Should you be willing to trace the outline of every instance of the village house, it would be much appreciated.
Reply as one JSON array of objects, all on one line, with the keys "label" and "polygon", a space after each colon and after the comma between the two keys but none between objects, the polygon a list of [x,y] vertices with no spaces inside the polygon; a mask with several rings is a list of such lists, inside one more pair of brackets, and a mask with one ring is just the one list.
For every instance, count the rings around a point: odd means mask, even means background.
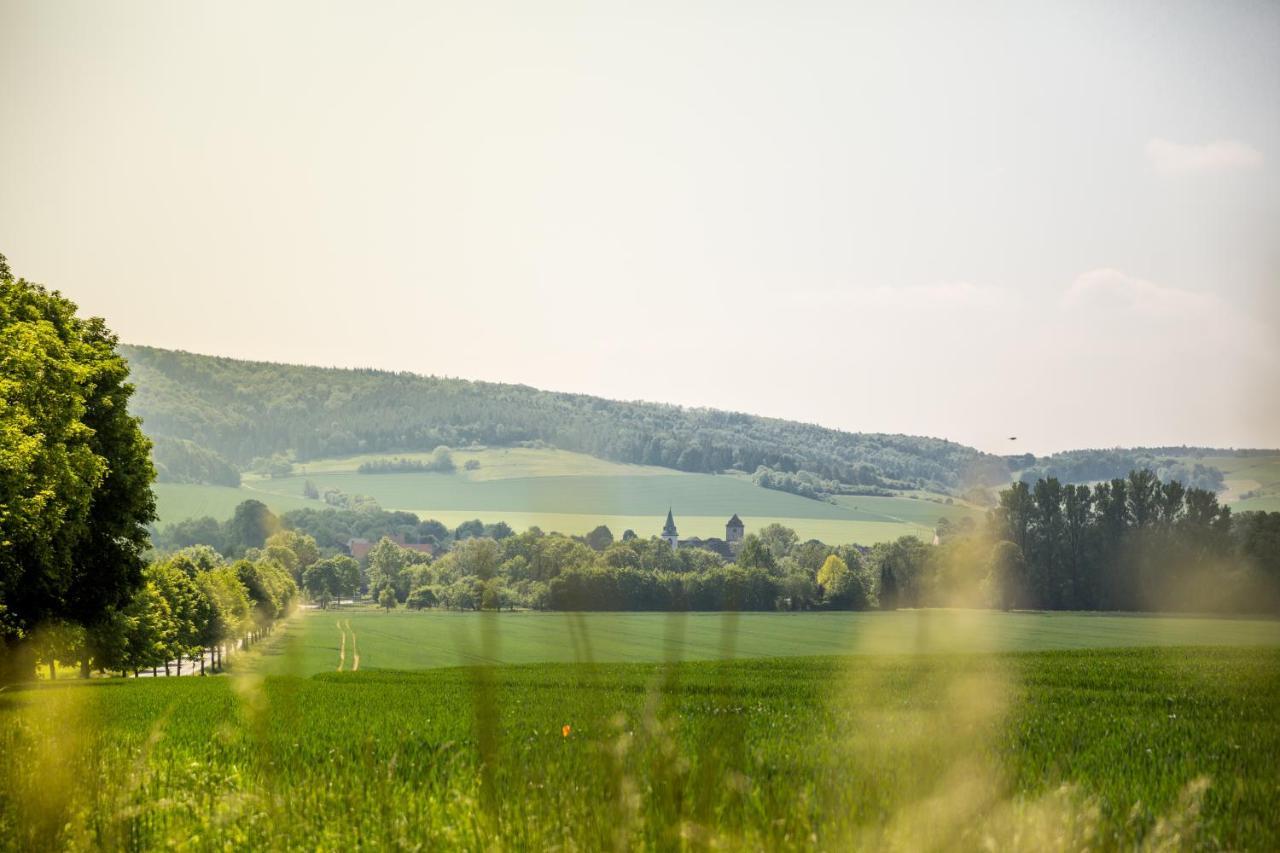
[{"label": "village house", "polygon": [[[363,538],[352,538],[347,541],[346,546],[349,554],[357,560],[363,562],[377,542]],[[434,553],[435,547],[428,543],[407,543],[403,534],[392,534],[384,537],[390,540],[401,548],[430,555]]]}]

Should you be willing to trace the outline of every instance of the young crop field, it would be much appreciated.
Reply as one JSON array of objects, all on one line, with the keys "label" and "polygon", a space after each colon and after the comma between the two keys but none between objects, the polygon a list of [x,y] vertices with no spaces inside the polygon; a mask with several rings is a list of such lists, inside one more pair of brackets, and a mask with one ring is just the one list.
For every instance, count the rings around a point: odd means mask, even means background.
[{"label": "young crop field", "polygon": [[480,664],[651,662],[708,660],[717,658],[867,654],[930,654],[946,652],[1006,652],[1113,647],[1193,645],[1280,645],[1280,620],[959,610],[909,610],[890,612],[770,613],[462,613],[443,611],[386,611],[364,608],[301,612],[284,625],[256,666],[261,673],[305,675],[352,668],[355,654],[360,654],[359,668],[405,670]]},{"label": "young crop field", "polygon": [[1276,849],[1280,841],[1275,805],[1280,799],[1280,649],[1267,648],[1081,650],[1014,654],[814,657],[663,664],[545,664],[416,671],[364,670],[304,678],[260,675],[59,684],[0,693],[0,846],[8,848],[354,849],[358,847],[452,849],[798,848],[811,849]]}]

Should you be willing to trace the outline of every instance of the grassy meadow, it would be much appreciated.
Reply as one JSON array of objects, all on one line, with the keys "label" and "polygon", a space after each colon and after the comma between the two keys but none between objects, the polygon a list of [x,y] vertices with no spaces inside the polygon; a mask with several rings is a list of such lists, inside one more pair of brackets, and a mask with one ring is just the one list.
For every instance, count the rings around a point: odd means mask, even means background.
[{"label": "grassy meadow", "polygon": [[1273,647],[1100,649],[1010,654],[808,657],[656,664],[545,664],[404,671],[372,669],[302,678],[270,675],[67,683],[0,693],[0,846],[12,849],[154,848],[217,849],[483,848],[593,850],[638,848],[867,849],[1275,849],[1280,841],[1275,805],[1280,797],[1280,649]]},{"label": "grassy meadow", "polygon": [[540,612],[490,613],[398,610],[387,612],[366,606],[361,608],[303,611],[280,628],[269,649],[256,659],[256,672],[306,676],[353,667],[358,653],[360,671],[422,669],[484,664],[669,662],[758,657],[1013,652],[1122,647],[1212,645],[1280,646],[1280,620],[1102,614],[927,610],[802,613],[607,613]]},{"label": "grassy meadow", "polygon": [[[618,535],[630,528],[642,535],[657,534],[669,506],[674,509],[682,536],[724,537],[724,522],[736,512],[751,529],[777,521],[795,529],[802,539],[815,538],[832,543],[889,541],[907,534],[929,539],[938,518],[981,517],[981,510],[959,503],[944,505],[942,496],[840,497],[833,504],[757,487],[746,476],[682,473],[658,467],[612,463],[583,454],[551,449],[493,448],[453,451],[458,470],[450,474],[428,472],[360,474],[360,463],[389,457],[372,455],[313,461],[297,466],[293,476],[273,478],[245,475],[241,488],[191,484],[159,484],[156,488],[162,524],[202,515],[226,519],[241,500],[258,498],[279,513],[301,507],[324,507],[324,503],[303,497],[303,486],[308,479],[322,491],[328,488],[374,497],[385,509],[407,510],[452,526],[478,517],[487,522],[503,520],[517,530],[535,526],[577,536],[605,523]],[[399,454],[403,458],[428,460],[431,454]],[[472,459],[480,464],[474,471],[462,467]]]}]

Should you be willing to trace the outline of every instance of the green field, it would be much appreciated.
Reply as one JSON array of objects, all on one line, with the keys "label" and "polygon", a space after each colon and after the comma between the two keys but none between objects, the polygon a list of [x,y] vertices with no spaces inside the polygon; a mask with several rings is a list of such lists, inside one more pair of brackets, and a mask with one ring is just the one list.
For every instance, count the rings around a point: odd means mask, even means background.
[{"label": "green field", "polygon": [[[1221,497],[1238,512],[1250,510],[1271,512],[1280,511],[1280,456],[1233,456],[1229,457],[1204,457],[1193,460],[1223,470],[1227,488]],[[1254,497],[1244,498],[1240,497],[1249,493],[1255,493]]]},{"label": "green field", "polygon": [[1269,648],[1058,651],[1005,655],[936,655],[791,658],[678,664],[543,664],[518,667],[330,673],[308,678],[253,676],[64,683],[0,694],[0,846],[11,849],[357,849],[1011,849],[1275,849],[1280,842],[1275,806],[1280,799],[1280,650]]},{"label": "green field", "polygon": [[360,669],[420,669],[477,664],[694,661],[720,658],[833,655],[930,654],[945,652],[1002,652],[1174,645],[1280,645],[1280,620],[1096,614],[936,610],[885,612],[777,613],[462,613],[443,611],[385,611],[361,609],[302,612],[287,623],[259,663],[259,671],[304,676],[337,669],[341,657],[345,669],[351,669],[355,652],[360,655]]},{"label": "green field", "polygon": [[205,484],[156,483],[152,486],[156,496],[160,524],[165,525],[186,519],[208,516],[221,520],[230,518],[238,504],[249,499],[264,500],[277,514],[300,508],[322,506],[319,502],[307,499],[301,496],[265,495],[247,489]]},{"label": "green field", "polygon": [[[537,525],[545,530],[580,535],[603,523],[618,535],[631,528],[641,535],[657,534],[668,507],[674,510],[682,536],[724,537],[724,521],[737,512],[751,530],[777,521],[795,529],[802,539],[816,538],[829,543],[874,543],[912,534],[928,539],[938,518],[981,517],[981,510],[961,504],[944,505],[941,497],[841,497],[833,504],[754,486],[746,476],[683,473],[655,467],[612,463],[582,454],[550,449],[497,448],[454,451],[459,470],[452,474],[429,473],[359,474],[358,464],[387,456],[366,456],[309,462],[298,466],[295,476],[268,478],[246,475],[241,488],[165,483],[156,487],[162,524],[203,514],[226,519],[240,500],[258,498],[277,512],[325,504],[303,498],[303,486],[308,479],[319,488],[372,496],[386,509],[407,510],[452,526],[477,517],[489,522],[504,520],[517,530]],[[462,466],[472,458],[480,463],[479,469],[467,471]],[[403,454],[404,458],[427,459],[430,454]]]}]

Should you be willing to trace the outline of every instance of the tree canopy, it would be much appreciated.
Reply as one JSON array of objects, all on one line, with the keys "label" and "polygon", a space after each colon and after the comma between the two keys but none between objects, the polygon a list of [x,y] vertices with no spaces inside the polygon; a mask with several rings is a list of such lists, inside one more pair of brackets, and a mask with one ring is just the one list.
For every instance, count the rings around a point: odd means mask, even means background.
[{"label": "tree canopy", "polygon": [[117,352],[117,340],[100,318],[80,318],[74,303],[34,283],[14,278],[5,264],[0,265],[0,615],[0,638],[10,665],[22,670],[29,668],[20,648],[42,622],[61,619],[86,626],[129,599],[141,583],[148,526],[155,518],[149,443],[128,407],[134,390],[128,382],[129,365]]}]

